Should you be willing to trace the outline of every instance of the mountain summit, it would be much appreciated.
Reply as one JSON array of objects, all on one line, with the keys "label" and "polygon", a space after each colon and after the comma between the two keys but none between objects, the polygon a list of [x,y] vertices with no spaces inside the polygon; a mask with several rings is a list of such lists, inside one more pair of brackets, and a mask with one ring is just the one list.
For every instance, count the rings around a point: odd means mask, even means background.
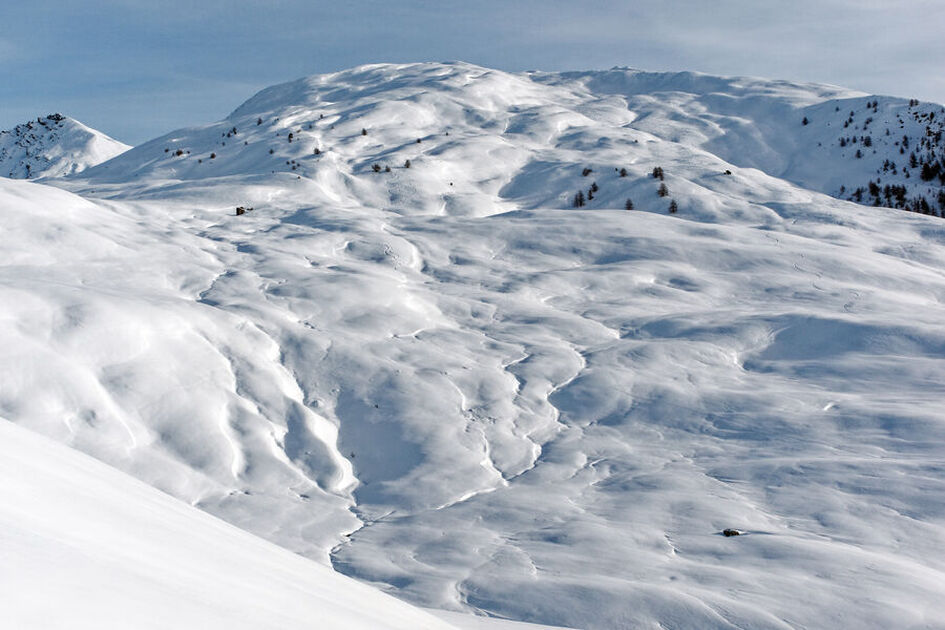
[{"label": "mountain summit", "polygon": [[73,119],[57,113],[15,126],[13,129],[0,131],[0,176],[21,179],[35,179],[47,177],[58,177],[75,174],[127,151],[130,147]]}]

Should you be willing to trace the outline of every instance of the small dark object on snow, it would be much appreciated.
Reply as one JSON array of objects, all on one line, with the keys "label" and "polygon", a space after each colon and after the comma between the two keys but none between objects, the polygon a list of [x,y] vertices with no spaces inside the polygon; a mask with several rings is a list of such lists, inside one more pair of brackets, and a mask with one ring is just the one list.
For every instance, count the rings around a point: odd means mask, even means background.
[{"label": "small dark object on snow", "polygon": [[236,216],[239,216],[244,214],[247,212],[253,211],[255,209],[252,207],[248,207],[238,206],[236,209]]},{"label": "small dark object on snow", "polygon": [[732,171],[727,169],[724,173],[726,175],[732,175]]},{"label": "small dark object on snow", "polygon": [[743,533],[738,530],[729,528],[724,530],[723,530],[722,534],[726,537],[740,536]]}]

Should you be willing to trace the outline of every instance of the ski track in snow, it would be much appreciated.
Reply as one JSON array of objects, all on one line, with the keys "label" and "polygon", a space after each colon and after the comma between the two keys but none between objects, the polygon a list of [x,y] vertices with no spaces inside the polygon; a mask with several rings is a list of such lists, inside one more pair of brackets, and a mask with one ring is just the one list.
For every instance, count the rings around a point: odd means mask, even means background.
[{"label": "ski track in snow", "polygon": [[[461,63],[365,67],[266,89],[219,124],[174,132],[54,186],[0,180],[6,265],[0,270],[0,339],[6,349],[0,415],[78,448],[235,525],[422,606],[583,628],[933,627],[945,616],[944,427],[941,414],[945,329],[939,313],[945,291],[945,226],[940,219],[860,206],[826,196],[833,182],[812,180],[815,167],[776,158],[800,149],[773,122],[827,102],[866,99],[835,88],[628,72],[514,76]],[[659,164],[681,212],[670,217],[649,172]],[[570,208],[571,196],[596,180],[601,190],[584,209]],[[764,137],[735,134],[739,106]],[[758,153],[751,163],[736,160],[739,148]],[[746,535],[721,537],[727,526]],[[237,204],[255,210],[233,217]],[[637,211],[620,210],[631,196]]]}]

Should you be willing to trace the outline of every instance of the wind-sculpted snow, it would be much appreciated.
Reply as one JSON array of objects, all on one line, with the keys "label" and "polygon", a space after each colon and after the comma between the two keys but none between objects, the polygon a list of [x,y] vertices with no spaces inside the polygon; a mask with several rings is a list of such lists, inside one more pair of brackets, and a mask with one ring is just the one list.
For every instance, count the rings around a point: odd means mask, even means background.
[{"label": "wind-sculpted snow", "polygon": [[[945,481],[942,477],[945,328],[938,310],[945,293],[945,226],[940,219],[852,204],[719,157],[716,114],[666,103],[662,116],[643,111],[643,78],[619,74],[511,75],[463,64],[365,67],[266,89],[219,124],[172,133],[57,185],[89,199],[30,184],[2,183],[0,206],[16,259],[0,274],[5,318],[0,334],[8,353],[0,414],[80,448],[241,527],[421,605],[582,628],[934,627],[945,614]],[[749,128],[766,107],[773,117],[851,96],[829,88],[756,81],[743,91],[727,79],[667,75],[644,78],[661,94],[699,89],[744,100]],[[590,197],[582,208],[571,207],[577,191]]]},{"label": "wind-sculpted snow", "polygon": [[0,467],[4,482],[0,488],[0,524],[3,530],[0,546],[4,559],[0,574],[4,595],[4,622],[12,627],[80,630],[118,627],[208,630],[305,628],[349,630],[406,629],[555,630],[551,628],[497,621],[468,615],[421,611],[259,539],[169,497],[79,453],[0,419]]},{"label": "wind-sculpted snow", "polygon": [[0,490],[0,520],[4,534],[0,542],[4,558],[0,579],[5,594],[4,622],[12,627],[90,629],[122,627],[200,629],[335,628],[340,630],[390,628],[444,630],[454,628],[430,615],[300,558],[183,504],[89,458],[0,420],[3,484]]}]

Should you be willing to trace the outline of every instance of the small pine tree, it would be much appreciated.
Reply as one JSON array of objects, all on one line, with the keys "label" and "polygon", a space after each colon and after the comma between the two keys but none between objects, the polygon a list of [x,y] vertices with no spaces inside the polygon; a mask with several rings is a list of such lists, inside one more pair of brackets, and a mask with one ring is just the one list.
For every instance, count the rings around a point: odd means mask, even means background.
[{"label": "small pine tree", "polygon": [[376,173],[381,171],[381,166],[378,164],[376,163],[372,165],[372,170]]},{"label": "small pine tree", "polygon": [[628,173],[627,169],[625,168],[621,168],[619,172],[619,176],[622,177],[627,177]]},{"label": "small pine tree", "polygon": [[573,207],[583,207],[585,204],[585,199],[583,191],[578,191],[573,199]]},{"label": "small pine tree", "polygon": [[669,191],[665,183],[661,183],[661,184],[658,190],[658,194],[660,197],[664,197],[668,196],[669,192]]},{"label": "small pine tree", "polygon": [[805,116],[802,120],[802,125],[806,126],[807,125],[809,124],[809,121],[807,117]]},{"label": "small pine tree", "polygon": [[408,169],[411,168],[411,161],[408,159],[406,159],[404,164],[404,168]]},{"label": "small pine tree", "polygon": [[625,203],[625,209],[628,210],[632,210],[634,209],[634,205],[631,199],[628,198]]},{"label": "small pine tree", "polygon": [[664,172],[662,167],[658,166],[653,169],[652,173],[652,177],[658,179],[662,181],[664,180]]},{"label": "small pine tree", "polygon": [[214,159],[216,158],[216,154],[215,153],[211,153],[209,157],[211,158],[209,159]]},{"label": "small pine tree", "polygon": [[367,136],[368,134],[366,128],[362,128],[361,133],[362,136]]},{"label": "small pine tree", "polygon": [[599,189],[598,185],[595,180],[595,182],[593,182],[590,188],[591,192],[597,192]]},{"label": "small pine tree", "polygon": [[256,123],[258,127],[260,125],[261,125],[263,121],[261,117],[259,118],[258,118]]},{"label": "small pine tree", "polygon": [[320,148],[316,147],[315,146],[313,153],[315,155],[320,155],[321,153],[321,152]]},{"label": "small pine tree", "polygon": [[594,171],[590,168],[586,167],[582,169],[582,176],[586,177],[587,176]]},{"label": "small pine tree", "polygon": [[384,170],[386,173],[390,173],[391,171],[391,169],[389,165],[387,167],[386,165]]},{"label": "small pine tree", "polygon": [[671,214],[675,214],[678,210],[678,205],[676,201],[672,200],[669,207],[669,213]]}]

